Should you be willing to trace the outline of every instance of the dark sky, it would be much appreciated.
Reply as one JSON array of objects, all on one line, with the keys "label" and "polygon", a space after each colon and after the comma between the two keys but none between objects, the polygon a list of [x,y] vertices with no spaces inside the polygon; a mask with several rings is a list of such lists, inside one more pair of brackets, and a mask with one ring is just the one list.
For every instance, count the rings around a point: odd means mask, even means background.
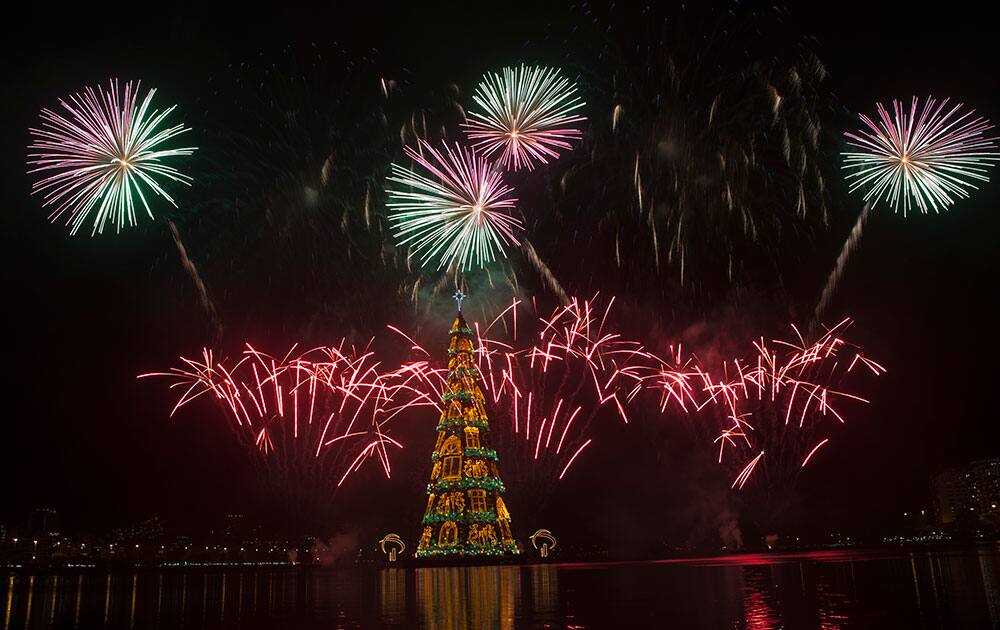
[{"label": "dark sky", "polygon": [[[218,421],[207,413],[168,423],[169,398],[162,388],[134,381],[135,373],[169,366],[178,354],[191,353],[208,341],[204,318],[166,230],[156,225],[114,238],[70,237],[64,227],[48,225],[23,171],[27,129],[58,96],[112,76],[145,78],[182,102],[196,99],[207,77],[220,75],[233,60],[279,54],[283,46],[337,41],[359,56],[373,49],[386,68],[407,67],[415,77],[441,76],[441,84],[459,80],[467,93],[479,69],[518,59],[527,42],[541,41],[572,23],[560,8],[495,10],[476,16],[472,6],[430,8],[379,6],[377,2],[347,9],[285,8],[275,14],[191,5],[155,5],[155,14],[123,16],[119,11],[62,13],[46,5],[31,7],[32,17],[3,26],[4,99],[0,130],[0,183],[6,208],[0,213],[7,330],[2,378],[5,400],[0,446],[0,522],[21,524],[31,505],[53,505],[62,511],[69,527],[100,529],[157,513],[186,524],[249,505],[245,497],[254,480]],[[852,421],[816,472],[803,481],[807,504],[839,524],[885,524],[924,498],[929,477],[942,467],[1000,454],[992,393],[997,353],[995,288],[998,182],[992,183],[942,216],[874,214],[831,312],[856,317],[856,339],[890,371],[869,393],[874,403]],[[929,94],[954,96],[993,121],[1000,119],[994,25],[985,8],[952,3],[929,12],[911,3],[813,3],[790,9],[790,25],[815,38],[815,48],[829,70],[832,91],[844,111],[870,111],[875,101]],[[422,502],[424,458],[404,459],[396,478],[366,493],[348,490],[345,526],[405,527],[384,521],[412,517]],[[623,491],[606,477],[621,461],[621,452],[607,451],[565,493],[567,502],[583,510],[621,511],[593,522],[635,523],[655,493],[655,480]],[[791,279],[805,304],[818,289],[861,203],[839,186],[830,204],[835,220]],[[654,479],[678,476],[656,448],[638,449],[625,437],[607,440],[637,454],[625,470]],[[615,498],[593,503],[588,494],[594,487]],[[345,302],[344,308],[362,315],[367,305]],[[250,310],[254,305],[228,303],[225,310]],[[252,331],[261,341],[271,341],[267,330]],[[381,517],[358,516],[367,505]],[[227,280],[216,276],[209,281],[217,288]],[[399,504],[387,512],[378,502]]]}]

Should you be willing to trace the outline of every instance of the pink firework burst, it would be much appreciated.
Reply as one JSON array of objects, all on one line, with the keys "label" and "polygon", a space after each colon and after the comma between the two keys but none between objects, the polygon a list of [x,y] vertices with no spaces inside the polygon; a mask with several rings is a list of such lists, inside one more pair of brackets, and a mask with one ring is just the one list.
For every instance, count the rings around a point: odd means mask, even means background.
[{"label": "pink firework burst", "polygon": [[205,349],[199,359],[181,358],[182,365],[163,373],[142,374],[139,378],[164,377],[173,381],[169,387],[180,392],[171,415],[204,395],[216,400],[238,442],[253,453],[264,470],[264,481],[278,492],[300,499],[321,500],[372,457],[377,460],[386,476],[391,476],[390,452],[404,446],[386,432],[388,423],[408,408],[432,403],[410,383],[417,376],[404,372],[385,372],[369,348],[356,349],[343,342],[336,346],[322,347],[299,353],[295,345],[283,356],[272,356],[261,352],[248,344],[239,360],[233,363],[215,359],[212,351]]},{"label": "pink firework burst", "polygon": [[851,374],[861,371],[879,377],[886,369],[846,341],[843,334],[852,322],[846,318],[813,343],[807,343],[793,326],[794,340],[775,340],[768,344],[763,338],[753,343],[754,352],[749,359],[735,358],[714,369],[703,368],[695,358],[683,359],[680,349],[672,350],[672,368],[665,374],[648,380],[649,386],[661,391],[663,398],[675,399],[678,395],[678,383],[683,383],[695,395],[697,409],[708,411],[706,418],[696,424],[697,430],[715,451],[718,463],[731,463],[739,468],[732,487],[742,489],[757,471],[764,470],[774,484],[785,481],[807,465],[830,440],[829,427],[846,423],[843,403],[868,403],[866,399],[844,388],[843,384]]},{"label": "pink firework burst", "polygon": [[53,223],[64,216],[74,235],[87,222],[92,220],[91,234],[101,233],[109,222],[117,231],[136,224],[136,209],[140,204],[149,217],[153,217],[147,197],[151,193],[162,197],[176,207],[174,200],[161,184],[163,179],[188,185],[193,179],[163,162],[165,158],[191,155],[196,149],[192,147],[167,149],[161,145],[190,130],[181,123],[168,128],[162,124],[176,106],[161,111],[150,108],[156,90],[152,89],[139,101],[140,83],[127,82],[122,93],[116,80],[112,80],[107,91],[87,87],[83,92],[59,101],[65,113],[42,109],[40,127],[29,129],[33,139],[28,149],[28,173],[42,176],[32,186],[32,193],[44,194],[43,206],[54,206],[49,218]]},{"label": "pink firework burst", "polygon": [[487,72],[472,98],[482,111],[470,111],[468,121],[463,125],[471,141],[489,157],[499,152],[498,162],[507,170],[533,169],[536,164],[558,158],[560,150],[570,150],[573,142],[583,135],[576,125],[586,120],[584,116],[574,113],[586,104],[576,94],[576,86],[554,68],[529,67],[523,66],[503,68],[502,74]]},{"label": "pink firework burst", "polygon": [[996,139],[984,134],[994,127],[988,120],[976,116],[973,109],[964,111],[961,103],[950,105],[947,98],[939,102],[930,97],[920,106],[918,97],[913,97],[909,108],[894,99],[891,113],[883,104],[877,104],[878,122],[865,115],[859,116],[866,127],[856,134],[845,133],[852,151],[844,153],[844,169],[854,170],[847,177],[851,191],[864,187],[869,188],[864,197],[873,207],[883,200],[905,215],[915,206],[922,212],[938,211],[969,195],[969,191],[977,188],[975,182],[988,182],[987,170],[1000,160]]},{"label": "pink firework burst", "polygon": [[393,164],[388,180],[397,185],[388,192],[389,223],[398,242],[411,248],[411,256],[419,256],[422,266],[437,260],[439,268],[451,265],[466,269],[475,265],[483,266],[504,255],[505,246],[518,243],[516,234],[522,227],[521,221],[512,213],[517,200],[511,196],[512,188],[504,183],[502,174],[496,170],[483,155],[462,146],[443,144],[440,150],[421,139],[418,149],[406,147],[405,152],[421,169],[417,170]]},{"label": "pink firework burst", "polygon": [[[647,380],[656,378],[671,382],[666,402],[685,410],[695,407],[690,383],[675,375],[639,343],[616,333],[612,315],[614,300],[595,300],[575,299],[545,315],[538,315],[532,306],[516,299],[488,324],[474,323],[477,371],[490,404],[490,425],[505,460],[514,464],[505,472],[517,501],[537,507],[545,504],[559,481],[568,476],[599,437],[599,423],[616,418],[628,423],[633,400],[647,389]],[[429,385],[428,398],[438,397],[445,375],[428,361],[432,356],[401,331],[394,328],[422,357],[408,368],[422,375],[419,381]]]}]

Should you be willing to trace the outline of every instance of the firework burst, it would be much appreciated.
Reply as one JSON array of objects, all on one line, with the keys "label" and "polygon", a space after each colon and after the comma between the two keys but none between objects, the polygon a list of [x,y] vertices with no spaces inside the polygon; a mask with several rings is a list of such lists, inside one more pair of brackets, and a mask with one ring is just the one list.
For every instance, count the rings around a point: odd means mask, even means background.
[{"label": "firework burst", "polygon": [[718,462],[732,464],[738,470],[731,487],[741,489],[762,469],[767,478],[766,485],[776,490],[807,465],[830,440],[827,434],[829,421],[845,424],[843,402],[868,403],[866,399],[842,388],[841,384],[852,373],[862,371],[878,376],[885,372],[885,368],[848,343],[842,335],[852,322],[846,318],[813,343],[809,343],[793,328],[796,338],[768,343],[762,338],[754,343],[754,354],[750,358],[727,361],[714,373],[701,367],[695,359],[683,359],[679,349],[672,349],[672,369],[666,377],[660,376],[650,381],[650,385],[663,391],[664,397],[676,398],[678,374],[692,391],[698,392],[697,407],[716,419],[718,424],[699,422],[697,427],[706,443],[715,451]]},{"label": "firework burst", "polygon": [[241,445],[254,454],[266,486],[296,508],[323,509],[333,491],[369,459],[376,459],[387,477],[391,475],[390,453],[404,446],[387,433],[387,424],[406,409],[434,403],[410,383],[416,376],[404,371],[385,373],[369,348],[357,350],[342,342],[336,346],[317,348],[297,354],[295,345],[282,357],[262,353],[248,344],[240,359],[233,364],[217,359],[207,348],[198,359],[181,358],[182,365],[164,373],[143,374],[139,377],[165,377],[172,380],[170,387],[180,392],[171,415],[204,395],[216,400],[229,421],[228,425]]},{"label": "firework burst", "polygon": [[40,176],[32,185],[32,193],[43,193],[43,206],[54,206],[48,218],[54,222],[64,217],[74,235],[86,223],[92,219],[91,235],[102,233],[110,222],[118,233],[123,227],[136,225],[136,209],[140,204],[149,217],[153,217],[147,198],[149,190],[176,207],[176,202],[161,185],[163,179],[189,185],[193,179],[163,162],[164,158],[192,155],[194,147],[166,149],[162,145],[189,130],[182,124],[164,128],[163,123],[176,106],[161,111],[150,108],[156,90],[151,88],[139,102],[140,83],[127,82],[122,92],[116,79],[105,90],[88,87],[83,91],[60,101],[65,113],[42,109],[40,127],[30,129],[33,140],[28,149],[28,173]]},{"label": "firework burst", "polygon": [[587,118],[573,112],[586,105],[576,94],[576,86],[554,68],[530,67],[523,66],[503,68],[502,74],[487,72],[473,96],[473,101],[484,111],[469,111],[470,119],[463,125],[470,139],[490,157],[499,151],[498,161],[507,170],[533,169],[536,163],[544,163],[559,157],[559,151],[572,149],[572,141],[581,138],[582,132],[574,126]]},{"label": "firework burst", "polygon": [[865,115],[859,115],[865,127],[857,133],[846,133],[848,144],[855,150],[844,153],[844,169],[853,171],[847,177],[851,191],[868,187],[864,199],[874,206],[883,201],[905,216],[915,207],[923,213],[945,209],[959,199],[969,197],[970,191],[977,188],[975,182],[988,182],[987,169],[1000,159],[996,139],[983,135],[994,126],[970,109],[963,111],[963,104],[950,105],[947,97],[939,102],[931,97],[922,103],[914,96],[908,109],[901,101],[892,101],[892,112],[882,104],[877,104],[878,122]]},{"label": "firework burst", "polygon": [[[513,464],[504,474],[510,477],[513,500],[540,510],[551,496],[560,480],[568,476],[598,438],[594,430],[601,418],[628,421],[633,400],[648,388],[647,379],[661,378],[664,410],[672,402],[684,411],[696,407],[690,384],[644,349],[642,345],[611,330],[613,300],[572,300],[547,315],[539,315],[517,299],[486,325],[475,324],[477,369],[481,377],[484,394],[491,402],[491,428],[505,459]],[[425,398],[437,397],[444,382],[444,371],[433,368],[426,359],[412,363],[410,369],[423,376],[418,381],[431,385]],[[412,344],[427,360],[431,355],[398,329],[392,329]]]},{"label": "firework burst", "polygon": [[892,113],[883,105],[877,103],[878,123],[865,115],[859,115],[866,128],[856,133],[846,133],[848,143],[855,151],[844,153],[843,169],[852,171],[846,177],[852,192],[861,188],[869,188],[864,196],[865,204],[844,244],[821,292],[810,327],[810,335],[829,306],[843,277],[852,253],[859,247],[867,220],[873,208],[883,201],[905,216],[915,207],[923,213],[945,209],[959,199],[968,198],[971,190],[977,189],[975,182],[988,182],[987,170],[1000,160],[996,139],[984,135],[994,126],[971,109],[964,111],[961,103],[949,107],[949,98],[939,102],[930,97],[920,106],[919,98],[913,97],[909,110],[899,101],[892,101]]},{"label": "firework burst", "polygon": [[[518,341],[515,323],[519,302],[515,302],[485,329],[477,330],[480,351],[477,357],[480,371],[504,425],[498,432],[506,444],[505,453],[518,461],[518,471],[534,471],[535,475],[524,475],[526,481],[544,488],[563,478],[581,453],[592,441],[589,437],[591,423],[601,409],[607,408],[628,423],[628,403],[643,389],[643,372],[651,356],[638,344],[604,329],[614,301],[610,300],[603,309],[590,301],[574,299],[546,316],[535,316],[521,322],[521,332],[529,331],[526,344]],[[511,342],[504,341],[492,334],[497,329],[511,331]]]},{"label": "firework burst", "polygon": [[389,222],[399,243],[411,247],[410,255],[419,257],[423,266],[437,259],[439,269],[451,265],[464,269],[485,265],[505,255],[504,248],[511,244],[520,244],[515,233],[523,227],[521,221],[511,213],[517,200],[509,195],[512,190],[484,156],[471,149],[445,143],[440,150],[420,139],[419,151],[407,146],[405,152],[426,174],[394,164],[388,180],[406,188],[388,191]]}]

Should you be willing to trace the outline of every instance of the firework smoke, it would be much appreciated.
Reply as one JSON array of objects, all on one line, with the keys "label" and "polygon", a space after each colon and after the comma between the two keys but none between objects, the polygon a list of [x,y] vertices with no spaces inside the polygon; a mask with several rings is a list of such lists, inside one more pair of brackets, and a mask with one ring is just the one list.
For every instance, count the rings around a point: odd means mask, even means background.
[{"label": "firework smoke", "polygon": [[820,112],[827,102],[825,67],[799,37],[790,39],[786,27],[763,12],[737,10],[728,12],[688,7],[646,11],[640,16],[622,17],[629,9],[613,9],[597,22],[608,27],[600,34],[580,25],[587,38],[572,58],[587,70],[580,82],[587,84],[589,111],[596,112],[579,146],[551,168],[551,201],[534,209],[524,204],[539,229],[557,236],[534,244],[557,276],[579,265],[578,251],[618,265],[616,292],[666,293],[673,288],[703,294],[720,283],[731,286],[763,267],[770,278],[782,272],[778,257],[783,248],[797,247],[810,231],[827,223],[826,190],[819,159],[822,130]]}]

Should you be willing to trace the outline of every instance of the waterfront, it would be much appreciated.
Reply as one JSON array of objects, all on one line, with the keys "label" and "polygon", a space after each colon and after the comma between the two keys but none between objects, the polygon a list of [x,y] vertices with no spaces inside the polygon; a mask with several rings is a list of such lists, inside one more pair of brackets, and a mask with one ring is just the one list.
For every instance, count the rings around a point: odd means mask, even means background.
[{"label": "waterfront", "polygon": [[0,588],[3,630],[26,628],[288,628],[292,629],[410,627],[445,630],[464,628],[614,628],[618,627],[795,628],[856,628],[925,627],[1000,628],[1000,548],[993,546],[961,551],[878,553],[852,551],[745,555],[633,563],[579,564],[446,568],[355,568],[308,570],[281,568],[195,568],[106,572],[87,570],[53,573],[22,571],[6,573]]}]

